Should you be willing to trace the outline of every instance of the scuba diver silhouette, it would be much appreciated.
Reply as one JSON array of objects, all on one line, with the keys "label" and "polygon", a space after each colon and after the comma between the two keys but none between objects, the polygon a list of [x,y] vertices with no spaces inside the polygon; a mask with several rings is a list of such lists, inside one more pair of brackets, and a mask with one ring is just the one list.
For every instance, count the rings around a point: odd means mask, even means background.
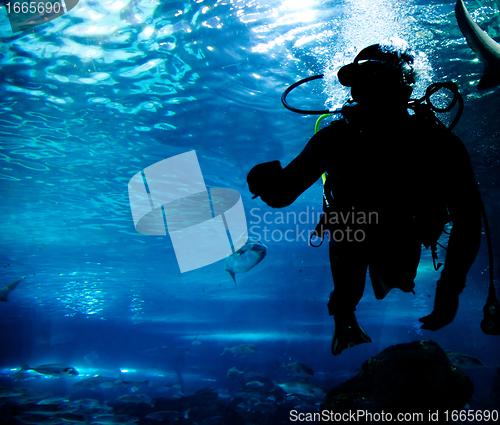
[{"label": "scuba diver silhouette", "polygon": [[343,106],[340,117],[314,135],[299,155],[284,169],[278,160],[261,164],[252,168],[247,178],[250,192],[273,208],[287,207],[326,172],[324,183],[324,213],[313,234],[322,238],[328,234],[331,269],[334,285],[328,304],[329,314],[334,317],[335,327],[331,348],[333,355],[339,355],[345,348],[372,341],[358,324],[354,313],[364,291],[367,269],[377,299],[383,299],[391,289],[398,288],[405,292],[414,292],[414,284],[421,253],[421,245],[434,248],[447,222],[453,222],[444,268],[437,283],[433,312],[421,319],[422,329],[437,330],[452,322],[457,312],[460,294],[465,286],[467,274],[478,253],[482,231],[481,214],[482,202],[467,151],[460,139],[444,126],[434,115],[416,107],[414,115],[407,112],[415,80],[414,55],[404,40],[391,39],[386,42],[369,46],[361,51],[352,63],[338,70],[339,83],[351,88],[351,99]]}]

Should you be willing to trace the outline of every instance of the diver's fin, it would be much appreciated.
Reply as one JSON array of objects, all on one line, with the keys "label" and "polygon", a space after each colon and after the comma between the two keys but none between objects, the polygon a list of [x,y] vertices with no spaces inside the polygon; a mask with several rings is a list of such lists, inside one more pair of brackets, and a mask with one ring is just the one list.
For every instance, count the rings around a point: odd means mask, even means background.
[{"label": "diver's fin", "polygon": [[339,355],[345,349],[364,343],[372,343],[371,339],[358,324],[354,313],[340,319],[337,314],[334,318],[335,322],[335,330],[331,345],[331,351],[333,355]]}]

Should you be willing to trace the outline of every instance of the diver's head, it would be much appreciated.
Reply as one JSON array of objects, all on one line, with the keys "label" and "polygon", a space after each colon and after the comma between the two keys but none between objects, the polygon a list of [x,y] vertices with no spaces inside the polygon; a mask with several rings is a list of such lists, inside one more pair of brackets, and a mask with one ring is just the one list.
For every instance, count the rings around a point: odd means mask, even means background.
[{"label": "diver's head", "polygon": [[367,47],[358,54],[352,63],[341,68],[338,72],[338,79],[341,84],[351,88],[351,93],[353,100],[361,104],[376,105],[384,104],[396,108],[406,106],[413,90],[411,86],[415,81],[415,72],[413,67],[414,55],[405,41],[397,38],[392,38],[384,42]]}]

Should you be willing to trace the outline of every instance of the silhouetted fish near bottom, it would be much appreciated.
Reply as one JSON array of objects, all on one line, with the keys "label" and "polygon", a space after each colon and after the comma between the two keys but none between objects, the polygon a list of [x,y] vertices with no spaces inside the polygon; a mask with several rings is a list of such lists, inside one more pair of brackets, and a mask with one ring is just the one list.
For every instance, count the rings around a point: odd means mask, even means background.
[{"label": "silhouetted fish near bottom", "polygon": [[461,353],[446,351],[447,356],[453,365],[465,369],[481,368],[484,367],[483,363],[478,359],[469,355]]},{"label": "silhouetted fish near bottom", "polygon": [[252,344],[240,344],[231,348],[225,347],[223,351],[220,355],[222,355],[227,351],[229,351],[235,355],[233,356],[240,356],[242,357],[253,353],[257,351],[257,348]]},{"label": "silhouetted fish near bottom", "polygon": [[125,403],[144,403],[148,404],[153,407],[154,403],[154,402],[151,398],[151,397],[146,394],[126,394],[121,396],[120,397],[119,395],[118,400]]},{"label": "silhouetted fish near bottom", "polygon": [[306,365],[299,363],[295,362],[297,363],[293,363],[280,365],[280,367],[284,368],[288,373],[288,375],[292,375],[306,378],[314,375],[314,371]]},{"label": "silhouetted fish near bottom", "polygon": [[110,425],[116,425],[121,424],[126,425],[133,424],[139,421],[139,419],[135,417],[127,415],[111,415],[109,416],[103,416],[92,419],[91,424]]},{"label": "silhouetted fish near bottom", "polygon": [[321,388],[311,384],[301,381],[295,381],[293,382],[288,382],[276,385],[282,389],[288,394],[301,395],[315,397],[319,399],[326,397],[326,392]]},{"label": "silhouetted fish near bottom", "polygon": [[74,384],[75,387],[80,387],[84,388],[93,389],[100,388],[103,383],[109,382],[113,382],[117,381],[117,378],[100,376],[99,377],[98,375],[93,377],[82,380]]},{"label": "silhouetted fish near bottom", "polygon": [[186,412],[182,413],[175,411],[160,411],[154,412],[146,416],[146,418],[158,421],[171,423],[179,421],[182,418],[188,419],[189,412],[190,408]]},{"label": "silhouetted fish near bottom", "polygon": [[242,371],[239,370],[235,367],[233,367],[229,369],[227,373],[227,377],[231,379],[235,379],[244,374],[247,369],[246,369]]}]

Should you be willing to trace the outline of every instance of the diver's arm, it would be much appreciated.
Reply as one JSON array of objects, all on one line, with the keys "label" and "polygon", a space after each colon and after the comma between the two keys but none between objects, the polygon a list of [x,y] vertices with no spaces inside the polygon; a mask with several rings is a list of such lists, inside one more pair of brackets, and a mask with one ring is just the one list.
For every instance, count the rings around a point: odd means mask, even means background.
[{"label": "diver's arm", "polygon": [[283,169],[278,161],[269,162],[257,165],[248,174],[247,181],[250,191],[256,196],[260,196],[262,200],[272,207],[277,208],[285,207],[293,203],[297,197],[317,181],[325,170],[328,157],[326,146],[333,134],[331,126],[321,130],[313,136],[300,154],[287,166]]},{"label": "diver's arm", "polygon": [[453,149],[448,150],[449,159],[447,168],[444,177],[446,197],[448,208],[453,224],[450,236],[444,269],[436,286],[436,293],[433,313],[419,320],[424,323],[421,329],[437,330],[452,322],[457,312],[459,295],[465,287],[466,276],[478,253],[482,231],[481,214],[481,198],[466,149],[458,138],[454,137]]},{"label": "diver's arm", "polygon": [[441,279],[458,281],[450,282],[450,286],[460,293],[465,285],[465,278],[478,253],[482,231],[481,210],[482,203],[480,193],[474,175],[469,157],[465,147],[457,138],[458,142],[450,157],[451,163],[447,170],[449,175],[445,177],[447,189],[447,204],[453,225],[450,235],[445,265],[441,275]]}]

